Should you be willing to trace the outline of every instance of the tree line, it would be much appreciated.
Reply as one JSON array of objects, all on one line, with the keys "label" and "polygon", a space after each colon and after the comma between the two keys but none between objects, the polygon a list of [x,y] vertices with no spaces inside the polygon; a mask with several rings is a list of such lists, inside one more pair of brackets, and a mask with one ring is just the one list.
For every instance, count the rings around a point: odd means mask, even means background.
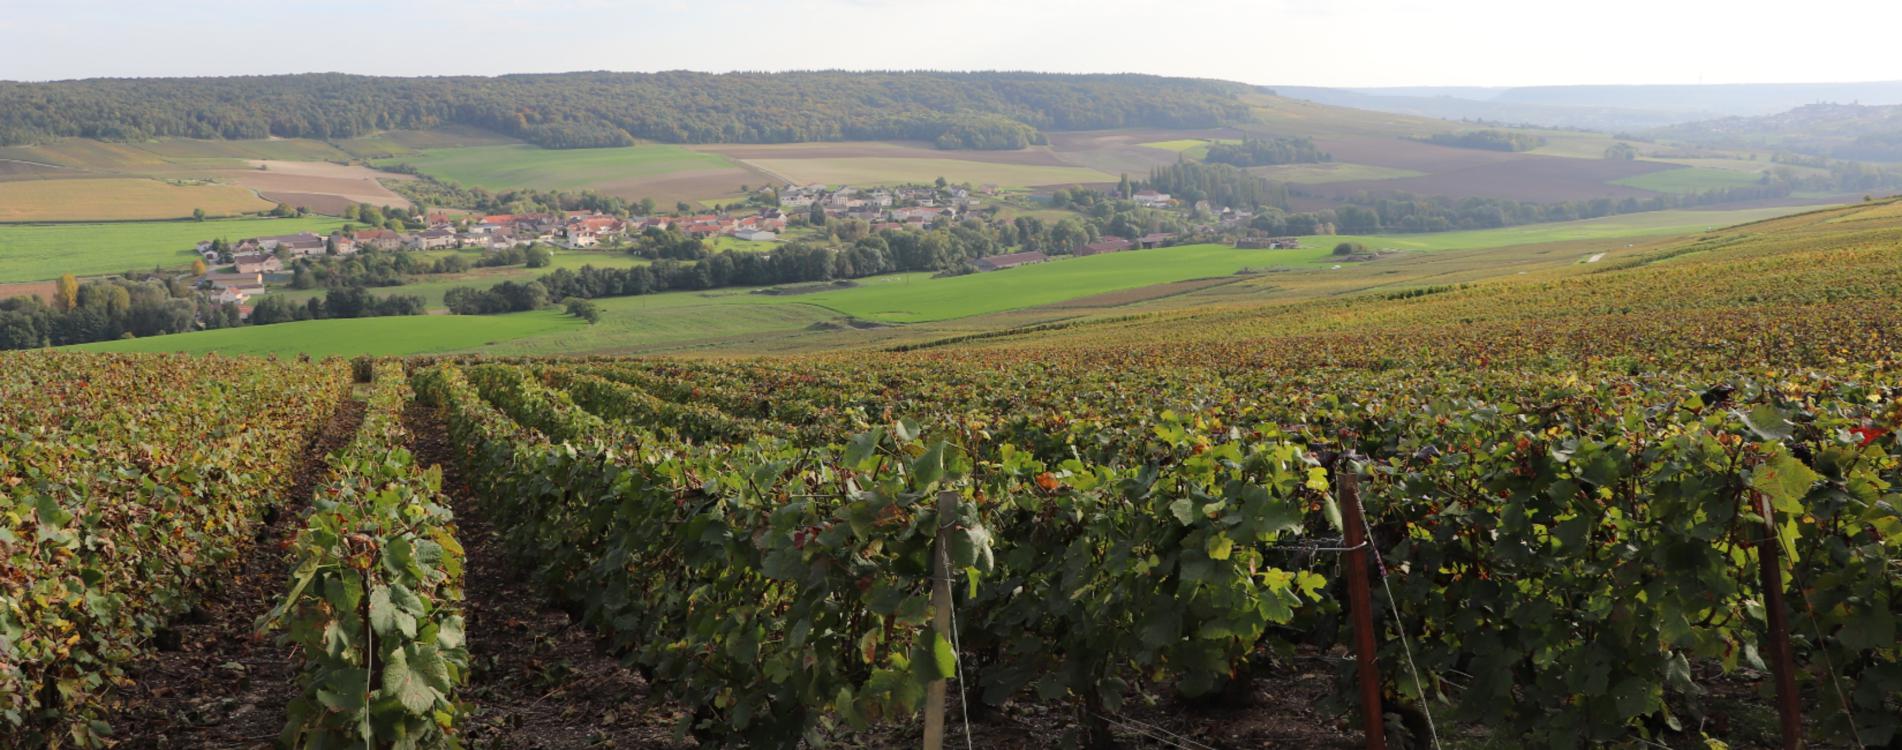
[{"label": "tree line", "polygon": [[1455,133],[1437,133],[1419,140],[1429,143],[1453,147],[1508,152],[1519,152],[1528,151],[1546,145],[1548,139],[1538,135],[1498,130],[1480,130]]},{"label": "tree line", "polygon": [[300,320],[422,314],[427,311],[421,297],[403,295],[378,298],[361,286],[332,289],[323,299],[313,298],[301,303],[270,295],[260,296],[248,322],[235,304],[219,302],[200,293],[185,276],[133,275],[81,282],[69,274],[59,280],[51,303],[32,295],[0,299],[0,350],[59,346],[223,328]]},{"label": "tree line", "polygon": [[1266,166],[1301,163],[1315,163],[1331,161],[1332,155],[1320,149],[1310,138],[1305,137],[1247,138],[1238,143],[1215,142],[1209,145],[1203,161],[1242,167]]},{"label": "tree line", "polygon": [[678,71],[657,73],[581,73],[413,78],[322,74],[203,78],[99,79],[30,83],[0,81],[0,145],[30,143],[61,136],[130,141],[170,136],[209,139],[311,138],[346,139],[394,129],[424,129],[449,124],[476,126],[551,148],[625,146],[642,139],[673,143],[760,143],[900,139],[932,141],[942,148],[1009,149],[1039,141],[1039,132],[1123,128],[1209,128],[1244,120],[1248,110],[1234,96],[1251,88],[1227,82],[1141,75],[1074,75],[1010,72],[815,72],[710,74]]}]

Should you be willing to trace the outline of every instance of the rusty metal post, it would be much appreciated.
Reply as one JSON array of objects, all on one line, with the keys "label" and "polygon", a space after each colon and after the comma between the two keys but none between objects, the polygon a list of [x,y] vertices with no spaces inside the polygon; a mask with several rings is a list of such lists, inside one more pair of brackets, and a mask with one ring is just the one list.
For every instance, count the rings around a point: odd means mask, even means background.
[{"label": "rusty metal post", "polygon": [[1345,546],[1351,550],[1347,554],[1349,609],[1353,620],[1357,670],[1366,746],[1370,750],[1385,750],[1384,723],[1369,580],[1369,561],[1375,552],[1371,540],[1367,539],[1356,474],[1346,458],[1342,457],[1336,465],[1335,471],[1339,485]]},{"label": "rusty metal post", "polygon": [[1773,509],[1766,497],[1759,499],[1759,511],[1765,522],[1765,535],[1758,543],[1761,581],[1771,646],[1770,653],[1775,684],[1783,750],[1798,750],[1802,744],[1802,720],[1799,694],[1795,682],[1795,667],[1788,627],[1780,562],[1781,546]]}]

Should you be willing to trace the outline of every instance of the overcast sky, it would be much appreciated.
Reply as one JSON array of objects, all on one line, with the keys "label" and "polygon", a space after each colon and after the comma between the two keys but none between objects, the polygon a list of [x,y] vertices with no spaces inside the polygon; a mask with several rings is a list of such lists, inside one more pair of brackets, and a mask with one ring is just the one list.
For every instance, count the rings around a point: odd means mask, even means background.
[{"label": "overcast sky", "polygon": [[1059,72],[1134,72],[1219,78],[1253,83],[1339,86],[1860,81],[1902,79],[1894,36],[1902,24],[1902,0],[1567,0],[686,0],[323,0],[0,0],[0,79],[39,80],[108,76],[188,76],[330,71],[393,75],[491,74],[580,70],[1021,69]]}]

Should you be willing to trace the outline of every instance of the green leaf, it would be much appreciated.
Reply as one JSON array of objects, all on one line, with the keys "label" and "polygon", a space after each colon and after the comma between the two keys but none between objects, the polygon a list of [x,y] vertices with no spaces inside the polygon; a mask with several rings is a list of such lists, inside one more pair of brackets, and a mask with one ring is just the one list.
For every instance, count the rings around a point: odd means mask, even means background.
[{"label": "green leaf", "polygon": [[391,592],[388,586],[380,584],[373,587],[370,597],[369,612],[372,627],[377,634],[387,634],[394,629],[396,611],[391,599]]},{"label": "green leaf", "polygon": [[933,655],[938,674],[940,679],[950,679],[956,675],[957,655],[950,641],[942,634],[934,630],[932,635],[933,641]]},{"label": "green leaf", "polygon": [[1192,525],[1197,518],[1193,501],[1185,496],[1169,504],[1169,510],[1182,525]]},{"label": "green leaf", "polygon": [[408,649],[395,649],[383,664],[383,679],[382,683],[383,697],[394,698],[413,715],[423,715],[433,706],[439,693],[427,683],[426,677],[410,667]]},{"label": "green leaf", "polygon": [[1761,438],[1770,441],[1779,441],[1789,438],[1793,433],[1793,427],[1783,411],[1771,405],[1766,404],[1755,407],[1748,415],[1742,415],[1745,425]]},{"label": "green leaf", "polygon": [[860,468],[875,452],[884,435],[884,430],[880,428],[875,428],[867,432],[859,434],[850,440],[844,455],[844,464],[849,467]]},{"label": "green leaf", "polygon": [[1218,532],[1210,535],[1206,541],[1205,550],[1209,558],[1213,560],[1228,560],[1232,552],[1233,542],[1227,535]]},{"label": "green leaf", "polygon": [[944,475],[943,459],[946,446],[945,441],[936,441],[912,463],[912,471],[915,477],[917,486],[923,487],[938,482]]},{"label": "green leaf", "polygon": [[1751,477],[1751,487],[1762,493],[1771,500],[1772,507],[1782,513],[1801,513],[1803,508],[1800,502],[1810,489],[1821,477],[1803,463],[1787,453],[1779,452],[1776,456],[1755,468]]}]

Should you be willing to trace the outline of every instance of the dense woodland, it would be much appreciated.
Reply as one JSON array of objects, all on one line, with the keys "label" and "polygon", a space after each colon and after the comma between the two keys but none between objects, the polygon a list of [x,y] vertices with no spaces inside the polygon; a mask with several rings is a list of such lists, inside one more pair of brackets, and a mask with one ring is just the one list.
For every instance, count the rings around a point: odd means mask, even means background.
[{"label": "dense woodland", "polygon": [[596,72],[485,77],[402,78],[325,74],[211,78],[99,79],[37,83],[0,82],[0,146],[65,136],[127,141],[165,136],[213,139],[252,139],[269,137],[348,138],[394,129],[423,129],[451,123],[481,127],[551,148],[622,146],[643,139],[674,143],[761,143],[893,139],[924,140],[952,149],[1014,149],[1039,141],[1039,132],[1141,127],[1204,128],[1240,121],[1248,110],[1233,97],[1250,87],[1217,81],[1136,75],[1068,75],[1004,72],[819,72],[710,74],[678,71],[659,73]]},{"label": "dense woodland", "polygon": [[1528,151],[1545,145],[1547,141],[1543,136],[1500,130],[1480,130],[1455,133],[1444,133],[1434,134],[1423,139],[1425,142],[1446,146],[1507,152],[1517,152]]},{"label": "dense woodland", "polygon": [[1245,139],[1240,143],[1211,143],[1203,160],[1212,163],[1226,164],[1239,167],[1266,166],[1302,163],[1312,163],[1332,161],[1331,155],[1317,147],[1309,137],[1286,138]]}]

